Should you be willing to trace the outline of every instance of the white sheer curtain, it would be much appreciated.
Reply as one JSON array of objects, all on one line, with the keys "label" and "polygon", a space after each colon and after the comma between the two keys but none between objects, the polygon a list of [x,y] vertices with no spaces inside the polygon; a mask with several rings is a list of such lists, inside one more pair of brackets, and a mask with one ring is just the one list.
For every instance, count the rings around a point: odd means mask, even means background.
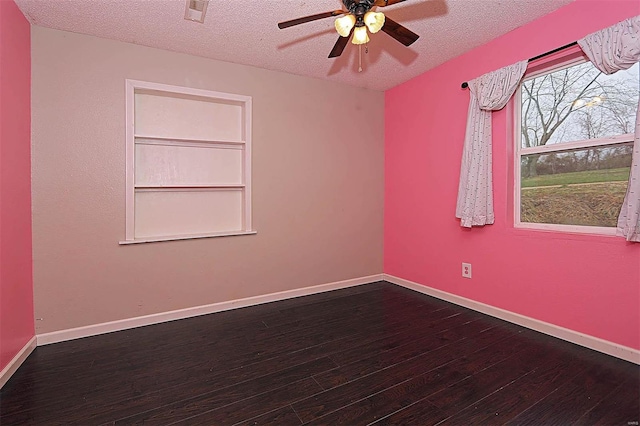
[{"label": "white sheer curtain", "polygon": [[514,93],[527,67],[527,61],[522,61],[517,63],[469,81],[470,99],[462,160],[456,210],[456,217],[460,219],[460,224],[464,227],[481,226],[494,223],[492,180],[492,146],[491,111],[502,109]]},{"label": "white sheer curtain", "polygon": [[[603,73],[612,74],[620,70],[628,69],[640,60],[640,16],[636,16],[605,29],[589,35],[577,42],[593,64]],[[627,191],[618,220],[618,234],[625,237],[629,241],[640,242],[640,102],[639,102],[637,114],[631,171]]]}]

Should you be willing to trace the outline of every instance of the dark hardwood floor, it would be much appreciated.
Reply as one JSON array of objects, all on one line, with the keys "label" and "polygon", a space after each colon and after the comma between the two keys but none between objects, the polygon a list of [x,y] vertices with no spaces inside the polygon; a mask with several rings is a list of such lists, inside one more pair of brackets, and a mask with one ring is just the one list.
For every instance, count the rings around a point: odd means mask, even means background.
[{"label": "dark hardwood floor", "polygon": [[119,425],[143,424],[158,425],[298,425],[302,424],[353,425],[416,425],[571,424],[638,425],[640,410],[640,367],[635,365],[390,284],[382,282],[331,292],[40,347],[35,350],[0,392],[0,422],[1,426],[38,424]]}]

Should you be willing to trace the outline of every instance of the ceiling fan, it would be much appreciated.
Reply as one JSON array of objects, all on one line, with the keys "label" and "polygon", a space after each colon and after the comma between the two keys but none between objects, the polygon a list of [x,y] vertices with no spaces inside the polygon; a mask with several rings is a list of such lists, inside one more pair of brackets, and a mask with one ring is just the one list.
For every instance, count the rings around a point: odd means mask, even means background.
[{"label": "ceiling fan", "polygon": [[340,36],[335,44],[328,57],[332,58],[340,56],[348,43],[349,37],[353,33],[352,44],[363,44],[369,41],[367,29],[373,34],[381,30],[389,35],[404,45],[409,46],[417,40],[419,36],[400,24],[387,17],[383,13],[372,11],[373,7],[383,7],[406,1],[404,0],[341,0],[346,10],[336,10],[312,15],[278,23],[278,27],[282,29],[301,24],[325,18],[343,15],[335,20],[335,27]]}]

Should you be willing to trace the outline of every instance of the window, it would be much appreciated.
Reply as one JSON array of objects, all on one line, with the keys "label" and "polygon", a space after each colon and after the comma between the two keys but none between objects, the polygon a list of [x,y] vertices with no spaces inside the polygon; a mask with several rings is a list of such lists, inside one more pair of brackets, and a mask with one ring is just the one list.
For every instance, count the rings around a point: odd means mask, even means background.
[{"label": "window", "polygon": [[251,229],[251,97],[136,81],[126,80],[127,115],[126,238],[123,244],[132,243],[256,233]]},{"label": "window", "polygon": [[638,66],[610,75],[603,74],[581,56],[574,55],[560,64],[528,70],[516,95],[515,180],[515,227],[606,234],[615,234],[615,228],[628,183],[632,152],[636,113],[639,93]]}]

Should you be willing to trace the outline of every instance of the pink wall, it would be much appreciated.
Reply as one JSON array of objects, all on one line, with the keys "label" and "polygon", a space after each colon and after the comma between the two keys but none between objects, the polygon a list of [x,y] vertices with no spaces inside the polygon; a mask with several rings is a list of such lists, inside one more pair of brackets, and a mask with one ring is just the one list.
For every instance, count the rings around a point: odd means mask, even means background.
[{"label": "pink wall", "polygon": [[[462,82],[523,59],[551,50],[631,16],[640,14],[640,3],[636,0],[578,1],[476,49],[387,92],[385,102],[385,273],[636,349],[640,348],[640,244],[630,244],[619,238],[526,231],[513,229],[510,139],[507,135],[508,111],[494,112],[494,194],[496,221],[494,225],[469,230],[461,228],[455,214],[456,197],[469,94],[459,86]],[[473,280],[461,279],[461,262],[473,263]]]},{"label": "pink wall", "polygon": [[6,366],[34,334],[33,292],[32,285],[31,207],[30,124],[30,84],[31,70],[30,47],[30,26],[12,0],[0,0],[0,370]]}]

